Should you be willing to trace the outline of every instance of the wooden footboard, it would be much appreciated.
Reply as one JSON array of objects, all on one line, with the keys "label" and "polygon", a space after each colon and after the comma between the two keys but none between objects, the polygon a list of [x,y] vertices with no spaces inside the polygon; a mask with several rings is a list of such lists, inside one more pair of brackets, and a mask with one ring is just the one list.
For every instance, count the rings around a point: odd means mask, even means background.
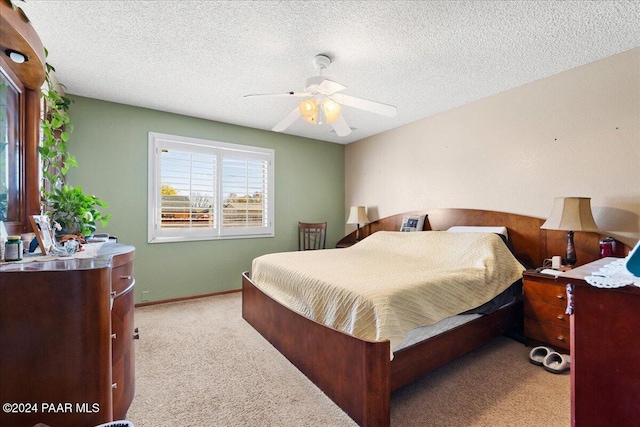
[{"label": "wooden footboard", "polygon": [[249,323],[343,410],[361,426],[390,426],[390,392],[451,361],[521,324],[523,317],[521,300],[489,315],[484,316],[422,342],[394,353],[394,359],[389,361],[390,341],[371,342],[363,340],[313,321],[287,308],[269,297],[256,287],[245,272],[243,276],[243,318]]},{"label": "wooden footboard", "polygon": [[243,299],[242,303],[243,317],[250,324],[343,410],[361,426],[390,426],[390,341],[373,342],[365,341],[318,323],[290,310],[272,299],[256,287],[245,272],[242,276],[243,286]]}]

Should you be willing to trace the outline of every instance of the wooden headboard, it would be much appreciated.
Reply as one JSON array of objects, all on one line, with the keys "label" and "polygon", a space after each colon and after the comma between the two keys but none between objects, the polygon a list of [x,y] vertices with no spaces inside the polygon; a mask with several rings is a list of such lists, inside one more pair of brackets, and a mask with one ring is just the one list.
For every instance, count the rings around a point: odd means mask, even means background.
[{"label": "wooden headboard", "polygon": [[[502,212],[470,209],[461,209],[454,208],[450,209],[419,210],[401,213],[377,220],[361,228],[361,235],[365,237],[377,231],[398,231],[405,216],[427,214],[423,230],[445,230],[454,225],[481,226],[504,226],[508,229],[509,240],[518,258],[530,267],[542,266],[544,259],[557,255],[565,256],[567,242],[567,235],[566,231],[544,230],[539,227],[546,221],[538,218]],[[575,232],[574,241],[578,265],[589,263],[599,258],[599,241],[603,236],[598,233],[588,232]],[[616,256],[622,257],[627,255],[631,248],[621,242],[616,241]],[[339,241],[337,246],[345,246],[356,241],[355,231]]]}]

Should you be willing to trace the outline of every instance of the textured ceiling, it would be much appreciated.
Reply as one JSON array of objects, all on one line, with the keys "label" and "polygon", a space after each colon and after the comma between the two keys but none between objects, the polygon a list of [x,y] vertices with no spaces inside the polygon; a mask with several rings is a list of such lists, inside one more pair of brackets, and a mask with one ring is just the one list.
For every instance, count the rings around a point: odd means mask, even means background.
[{"label": "textured ceiling", "polygon": [[340,143],[352,142],[417,120],[635,47],[640,45],[640,1],[230,1],[57,1],[29,0],[25,3],[16,2],[26,12],[49,52],[49,60],[68,93],[256,128],[269,130],[295,107],[297,98],[243,98],[244,94],[303,91],[306,78],[317,74],[311,59],[321,52],[334,60],[323,75],[346,86],[345,94],[398,106],[399,114],[392,119],[343,106],[343,116],[354,130],[348,137],[338,137],[328,125],[312,125],[298,119],[285,133]]}]

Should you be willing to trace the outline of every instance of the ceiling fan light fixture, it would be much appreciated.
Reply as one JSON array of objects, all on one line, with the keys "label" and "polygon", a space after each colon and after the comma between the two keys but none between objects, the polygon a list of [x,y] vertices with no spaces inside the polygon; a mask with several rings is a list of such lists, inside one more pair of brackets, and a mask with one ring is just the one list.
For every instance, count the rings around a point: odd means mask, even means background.
[{"label": "ceiling fan light fixture", "polygon": [[299,103],[299,109],[303,119],[309,123],[313,124],[317,124],[318,116],[318,106],[317,102],[313,99],[303,101]]},{"label": "ceiling fan light fixture", "polygon": [[339,83],[323,77],[323,71],[332,63],[331,58],[322,54],[315,57],[313,63],[319,75],[307,79],[304,93],[291,91],[284,93],[258,94],[245,95],[245,97],[286,97],[309,98],[301,102],[283,119],[271,129],[276,132],[283,132],[297,120],[301,118],[308,123],[316,125],[330,124],[334,132],[341,137],[349,135],[353,129],[349,127],[341,113],[342,105],[390,117],[395,117],[398,109],[394,106],[348,95],[341,93],[347,87]]},{"label": "ceiling fan light fixture", "polygon": [[334,101],[326,97],[322,104],[322,108],[326,119],[326,123],[330,124],[339,118],[340,114],[340,105]]}]

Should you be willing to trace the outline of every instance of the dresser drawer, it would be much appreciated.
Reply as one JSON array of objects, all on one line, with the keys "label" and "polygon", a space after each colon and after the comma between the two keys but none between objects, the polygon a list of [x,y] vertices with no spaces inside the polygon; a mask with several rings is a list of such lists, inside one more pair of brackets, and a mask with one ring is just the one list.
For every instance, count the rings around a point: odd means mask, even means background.
[{"label": "dresser drawer", "polygon": [[134,283],[134,279],[133,262],[132,262],[113,268],[112,273],[112,291],[119,295],[125,291],[129,287]]},{"label": "dresser drawer", "polygon": [[135,361],[134,350],[134,339],[136,335],[134,328],[134,292],[132,290],[116,298],[112,311],[112,384],[116,384],[112,391],[113,393],[113,413],[114,419],[125,419],[127,410],[132,402],[135,385],[134,365]]},{"label": "dresser drawer", "polygon": [[570,347],[570,331],[569,327],[560,327],[552,324],[536,322],[528,320],[525,320],[524,325],[524,330],[525,336],[531,339],[551,345],[554,349],[561,348],[568,351]]},{"label": "dresser drawer", "polygon": [[541,301],[530,299],[526,299],[524,302],[524,317],[539,322],[548,323],[560,327],[569,328],[569,315],[565,314],[565,306],[552,305]]},{"label": "dresser drawer", "polygon": [[125,354],[129,352],[134,340],[134,292],[131,290],[115,299],[112,308],[111,316],[112,330],[112,356],[114,360],[122,358]]},{"label": "dresser drawer", "polygon": [[548,304],[560,306],[566,308],[567,299],[565,286],[534,281],[525,279],[524,282],[524,292],[526,300],[531,300],[540,301]]}]

